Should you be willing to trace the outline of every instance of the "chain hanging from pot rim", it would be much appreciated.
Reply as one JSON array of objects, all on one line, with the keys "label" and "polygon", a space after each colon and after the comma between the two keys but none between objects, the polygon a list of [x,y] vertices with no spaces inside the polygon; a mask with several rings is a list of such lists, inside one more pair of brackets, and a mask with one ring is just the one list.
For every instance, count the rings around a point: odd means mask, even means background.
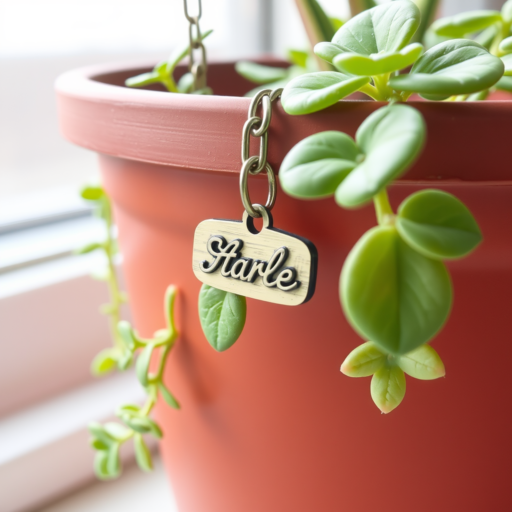
[{"label": "chain hanging from pot rim", "polygon": [[[243,205],[248,214],[254,218],[258,218],[262,216],[261,209],[271,210],[275,204],[276,194],[276,179],[272,168],[267,161],[268,139],[268,130],[272,116],[272,103],[280,97],[283,89],[279,88],[274,90],[268,89],[262,90],[255,95],[252,100],[249,109],[248,118],[243,127],[241,156],[242,160],[242,165],[240,177],[240,191]],[[249,174],[254,175],[259,174],[264,168],[267,174],[269,185],[269,192],[266,203],[264,207],[258,204],[252,204],[249,194],[248,187],[248,178]],[[251,135],[260,139],[259,155],[249,156]],[[262,107],[262,118],[256,115],[256,112],[260,103]]]},{"label": "chain hanging from pot rim", "polygon": [[[199,23],[202,13],[202,5],[201,0],[197,0],[198,6],[198,13],[193,16],[189,14],[188,4],[187,0],[183,0],[185,16],[189,22],[189,70],[193,77],[193,90],[196,91],[206,88],[207,63],[206,60],[206,50],[202,41],[202,35],[200,30]],[[194,50],[199,50],[199,58],[196,62],[194,55]]]}]

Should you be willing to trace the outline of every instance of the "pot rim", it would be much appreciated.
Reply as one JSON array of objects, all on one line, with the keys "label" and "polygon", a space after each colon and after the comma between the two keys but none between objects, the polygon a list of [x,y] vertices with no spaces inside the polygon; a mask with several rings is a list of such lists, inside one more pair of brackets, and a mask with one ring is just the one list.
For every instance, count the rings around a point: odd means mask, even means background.
[{"label": "pot rim", "polygon": [[[141,62],[103,64],[76,69],[65,73],[58,78],[55,85],[58,101],[60,129],[65,138],[78,145],[111,156],[194,170],[240,173],[240,153],[242,128],[247,116],[250,98],[238,96],[172,94],[120,86],[113,80],[152,68],[154,62]],[[512,132],[512,100],[486,100],[481,102],[448,103],[419,101],[407,102],[422,112],[429,128],[429,141],[436,138],[440,130],[449,137],[457,136],[458,143],[443,145],[441,140],[435,140],[434,147],[441,145],[444,153],[457,152],[464,157],[460,163],[463,173],[456,170],[440,174],[428,174],[427,170],[407,173],[405,181],[473,181],[493,183],[512,182],[512,173],[504,169],[505,151],[500,151],[486,169],[476,170],[468,175],[464,168],[474,160],[471,154],[477,147],[490,143],[494,154],[498,148],[506,150],[505,138],[497,136]],[[323,111],[303,116],[291,116],[285,113],[280,104],[274,107],[272,124],[269,131],[269,161],[276,170],[290,148],[306,136],[325,130],[334,129],[345,131],[353,136],[358,125],[370,114],[385,104],[369,100],[343,100]],[[233,62],[214,62],[209,65],[210,76],[221,72],[230,73],[228,78],[237,79]],[[287,144],[278,144],[280,134],[286,139]],[[486,141],[480,140],[489,126]],[[280,61],[266,59],[268,63]]]}]

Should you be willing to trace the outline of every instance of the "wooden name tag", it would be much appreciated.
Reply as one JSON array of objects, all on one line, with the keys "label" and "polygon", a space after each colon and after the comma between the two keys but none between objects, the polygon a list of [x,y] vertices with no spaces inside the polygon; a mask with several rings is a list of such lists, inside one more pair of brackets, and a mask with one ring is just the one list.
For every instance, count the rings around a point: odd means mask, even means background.
[{"label": "wooden name tag", "polygon": [[317,252],[315,246],[305,239],[272,227],[272,217],[269,213],[262,230],[258,233],[254,227],[252,218],[245,213],[242,221],[210,219],[202,222],[196,227],[193,251],[193,270],[196,277],[202,282],[221,290],[269,302],[286,305],[299,305],[307,301],[313,296],[315,288],[317,263]]}]

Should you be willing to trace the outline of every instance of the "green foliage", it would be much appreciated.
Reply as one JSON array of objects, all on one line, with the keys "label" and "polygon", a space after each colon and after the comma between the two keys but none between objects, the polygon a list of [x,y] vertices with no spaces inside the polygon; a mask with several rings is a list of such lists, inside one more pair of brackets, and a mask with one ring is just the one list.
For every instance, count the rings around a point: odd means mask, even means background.
[{"label": "green foliage", "polygon": [[452,290],[449,275],[443,263],[426,257],[416,251],[402,240],[396,228],[391,225],[381,225],[370,230],[358,241],[348,256],[343,267],[340,284],[340,296],[346,317],[354,328],[363,338],[370,339],[390,353],[400,355],[408,352],[429,341],[441,329],[448,317],[452,300]]},{"label": "green foliage", "polygon": [[435,350],[428,345],[423,345],[412,351],[400,356],[395,356],[384,350],[373,342],[366,342],[355,349],[348,355],[341,367],[341,372],[350,377],[365,377],[373,375],[371,383],[371,395],[375,403],[382,413],[388,413],[399,405],[405,396],[406,385],[404,372],[412,377],[423,380],[432,380],[445,376],[445,370],[443,362]]},{"label": "green foliage", "polygon": [[101,306],[101,312],[109,317],[109,325],[114,346],[99,353],[93,361],[91,367],[91,372],[98,376],[108,373],[117,367],[119,369],[125,369],[130,365],[122,364],[123,352],[123,343],[116,327],[120,321],[121,306],[127,301],[126,293],[121,291],[116,271],[116,260],[118,253],[117,242],[114,233],[114,222],[110,200],[101,186],[97,185],[90,185],[83,188],[80,193],[82,198],[93,204],[95,215],[103,221],[106,235],[104,241],[91,243],[77,250],[76,254],[84,254],[99,250],[103,252],[106,260],[106,268],[101,271],[101,275],[94,275],[93,277],[107,282],[110,298],[110,302]]},{"label": "green foliage", "polygon": [[430,99],[444,98],[454,95],[469,94],[490,88],[502,77],[504,70],[502,61],[488,52],[485,48],[473,41],[459,39],[447,41],[439,44],[427,51],[414,65],[410,73],[406,75],[401,75],[390,79],[389,84],[394,90],[420,93]]},{"label": "green foliage", "polygon": [[[189,43],[175,49],[167,60],[159,63],[155,66],[151,72],[147,72],[127,79],[124,84],[128,87],[143,87],[151,84],[158,83],[162,84],[169,92],[178,93],[187,93],[192,92],[193,81],[190,74],[185,74],[177,85],[173,76],[176,67],[189,53]],[[202,40],[206,39],[213,31],[209,30],[202,33]]]},{"label": "green foliage", "polygon": [[[166,291],[164,305],[166,327],[155,332],[153,338],[147,339],[140,337],[126,320],[118,323],[118,332],[122,345],[120,349],[122,356],[117,359],[118,364],[123,358],[132,361],[139,352],[136,367],[137,376],[147,393],[147,399],[144,405],[126,404],[119,407],[116,414],[123,424],[115,423],[108,423],[103,426],[97,423],[90,423],[89,428],[91,436],[91,446],[97,451],[94,465],[97,476],[103,479],[116,478],[121,472],[119,455],[120,445],[133,438],[136,457],[139,467],[145,471],[150,471],[152,467],[151,455],[143,439],[142,435],[151,435],[159,439],[163,436],[161,427],[149,417],[159,395],[173,408],[180,409],[179,404],[163,382],[163,376],[167,358],[178,337],[174,319],[174,307],[177,288],[169,286]],[[104,366],[109,367],[114,365],[114,359],[108,349],[100,354],[95,360],[99,373]],[[158,362],[155,372],[151,370],[152,362]]]},{"label": "green foliage", "polygon": [[279,175],[282,188],[290,195],[302,198],[319,198],[334,194],[339,205],[346,207],[354,207],[365,203],[407,169],[417,157],[423,146],[425,138],[425,125],[422,117],[416,109],[403,105],[394,105],[378,110],[369,116],[358,129],[355,142],[348,135],[333,131],[316,134],[305,139],[294,147],[284,160]]},{"label": "green foliage", "polygon": [[492,10],[480,10],[460,13],[453,16],[440,19],[433,23],[432,30],[436,33],[441,36],[453,38],[462,38],[466,36],[483,30],[501,21],[501,12]]},{"label": "green foliage", "polygon": [[246,318],[246,298],[238,295],[220,290],[203,283],[199,297],[199,317],[204,334],[211,346],[216,350],[220,352],[229,348],[236,342],[243,330]]},{"label": "green foliage", "polygon": [[414,249],[427,257],[435,259],[451,259],[465,256],[475,249],[482,239],[481,232],[474,218],[469,210],[462,202],[452,195],[438,190],[423,190],[408,197],[399,207],[396,222],[397,229],[403,239]]}]

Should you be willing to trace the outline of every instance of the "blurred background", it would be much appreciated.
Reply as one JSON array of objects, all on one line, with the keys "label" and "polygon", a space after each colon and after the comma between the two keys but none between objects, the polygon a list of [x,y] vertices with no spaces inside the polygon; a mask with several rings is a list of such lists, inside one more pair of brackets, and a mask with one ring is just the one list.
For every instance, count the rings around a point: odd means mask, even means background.
[{"label": "blurred background", "polygon": [[[58,131],[54,81],[59,74],[70,69],[109,61],[154,62],[166,58],[174,46],[188,39],[188,27],[180,0],[0,0],[0,350],[0,512],[39,510],[54,511],[133,511],[151,507],[154,511],[174,510],[174,501],[159,462],[154,474],[146,475],[130,468],[118,483],[95,483],[92,468],[92,451],[88,448],[85,426],[90,419],[106,420],[119,402],[135,402],[143,396],[133,375],[120,375],[97,381],[90,376],[89,362],[100,349],[110,344],[106,319],[98,314],[99,305],[108,300],[105,284],[88,278],[91,271],[104,264],[101,254],[73,255],[73,249],[104,237],[103,224],[92,216],[90,206],[79,198],[80,186],[98,179],[94,154],[64,141]],[[285,57],[287,48],[308,49],[307,38],[293,0],[203,0],[202,30],[215,29],[206,44],[209,60],[248,58],[270,53]],[[440,15],[483,8],[502,8],[503,0],[443,0]],[[328,14],[345,20],[350,13],[347,0],[319,0]]]}]

